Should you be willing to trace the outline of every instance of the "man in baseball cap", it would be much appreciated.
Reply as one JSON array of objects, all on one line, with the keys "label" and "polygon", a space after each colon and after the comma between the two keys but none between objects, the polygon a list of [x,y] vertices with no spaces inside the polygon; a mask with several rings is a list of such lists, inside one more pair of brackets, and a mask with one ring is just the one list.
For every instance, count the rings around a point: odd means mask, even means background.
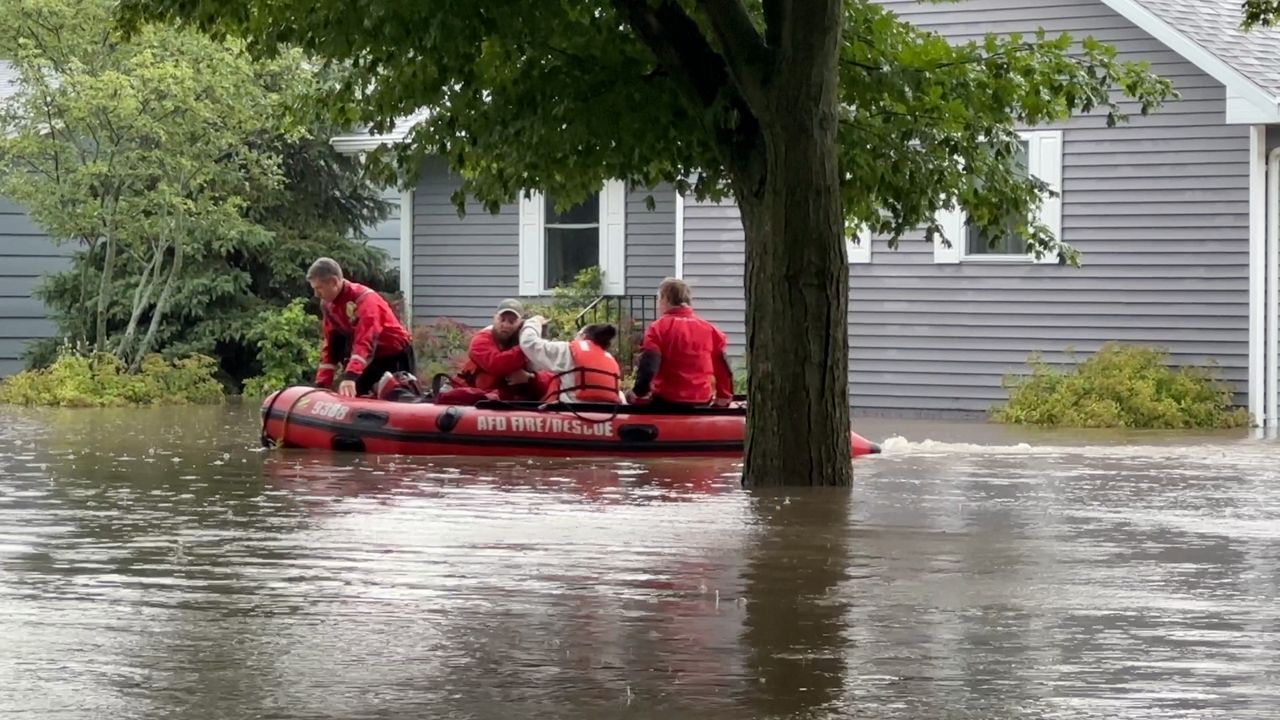
[{"label": "man in baseball cap", "polygon": [[518,343],[518,334],[523,324],[525,311],[522,302],[509,298],[501,301],[498,305],[491,324],[473,335],[468,352],[468,360],[459,377],[466,385],[486,391],[496,391],[501,400],[540,400],[546,383],[526,369],[527,359]]},{"label": "man in baseball cap", "polygon": [[498,305],[495,320],[496,323],[498,317],[506,315],[513,315],[517,321],[522,321],[524,317],[525,313],[523,305],[518,299],[503,299]]}]

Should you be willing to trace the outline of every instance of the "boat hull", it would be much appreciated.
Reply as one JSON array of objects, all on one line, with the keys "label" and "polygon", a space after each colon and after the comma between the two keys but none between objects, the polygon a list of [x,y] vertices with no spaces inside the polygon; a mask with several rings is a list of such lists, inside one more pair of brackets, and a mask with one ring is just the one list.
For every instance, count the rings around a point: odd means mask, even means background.
[{"label": "boat hull", "polygon": [[[740,458],[744,452],[745,408],[698,408],[685,411],[657,411],[643,406],[579,405],[485,402],[475,406],[441,405],[342,397],[328,390],[296,385],[269,396],[262,404],[263,444],[295,448],[409,455],[580,457],[706,457]],[[880,447],[851,432],[851,453],[856,456],[878,453]]]}]

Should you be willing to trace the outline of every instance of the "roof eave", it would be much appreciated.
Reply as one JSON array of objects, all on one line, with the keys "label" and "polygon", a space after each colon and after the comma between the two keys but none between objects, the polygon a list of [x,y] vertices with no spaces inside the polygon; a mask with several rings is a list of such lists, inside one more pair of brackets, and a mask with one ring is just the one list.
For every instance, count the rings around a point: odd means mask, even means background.
[{"label": "roof eave", "polygon": [[1273,124],[1280,123],[1280,102],[1274,101],[1260,105],[1253,99],[1228,94],[1226,99],[1225,124],[1249,125],[1258,124]]},{"label": "roof eave", "polygon": [[1107,6],[1210,76],[1225,86],[1227,101],[1225,120],[1226,124],[1252,124],[1280,122],[1280,98],[1251,80],[1238,70],[1153,13],[1136,0],[1100,0]]},{"label": "roof eave", "polygon": [[375,150],[385,145],[396,145],[404,142],[406,134],[400,133],[381,135],[355,134],[342,135],[330,139],[330,144],[335,150],[343,154],[352,155]]}]

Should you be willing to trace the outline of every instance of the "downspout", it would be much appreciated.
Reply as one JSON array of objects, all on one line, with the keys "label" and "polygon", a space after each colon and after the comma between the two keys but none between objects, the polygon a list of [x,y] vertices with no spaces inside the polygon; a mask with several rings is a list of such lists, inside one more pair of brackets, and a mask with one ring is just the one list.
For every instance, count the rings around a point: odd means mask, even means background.
[{"label": "downspout", "polygon": [[1270,422],[1265,405],[1264,378],[1266,333],[1265,314],[1267,227],[1267,174],[1265,141],[1266,125],[1255,125],[1249,127],[1248,234],[1249,241],[1248,324],[1248,410],[1252,415],[1256,427],[1265,428]]},{"label": "downspout", "polygon": [[404,321],[407,327],[412,327],[413,302],[414,262],[414,238],[413,234],[414,226],[414,188],[401,191],[400,202],[400,233],[399,272],[400,285],[404,303]]},{"label": "downspout", "polygon": [[1265,365],[1266,425],[1274,428],[1280,418],[1280,384],[1276,375],[1280,370],[1280,145],[1268,152],[1267,192],[1266,275],[1266,309],[1265,313],[1266,359]]}]

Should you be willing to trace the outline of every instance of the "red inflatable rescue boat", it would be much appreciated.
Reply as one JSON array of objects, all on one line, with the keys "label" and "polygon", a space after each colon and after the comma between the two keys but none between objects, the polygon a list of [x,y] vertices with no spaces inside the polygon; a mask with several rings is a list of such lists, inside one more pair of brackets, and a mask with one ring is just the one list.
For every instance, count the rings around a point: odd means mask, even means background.
[{"label": "red inflatable rescue boat", "polygon": [[[741,457],[744,450],[746,408],[697,408],[675,411],[638,405],[531,403],[486,400],[471,406],[342,397],[326,389],[295,385],[265,398],[262,408],[262,439],[264,444],[284,447],[408,455],[623,456],[702,457]],[[854,457],[881,452],[879,446],[851,432],[851,450]]]}]

